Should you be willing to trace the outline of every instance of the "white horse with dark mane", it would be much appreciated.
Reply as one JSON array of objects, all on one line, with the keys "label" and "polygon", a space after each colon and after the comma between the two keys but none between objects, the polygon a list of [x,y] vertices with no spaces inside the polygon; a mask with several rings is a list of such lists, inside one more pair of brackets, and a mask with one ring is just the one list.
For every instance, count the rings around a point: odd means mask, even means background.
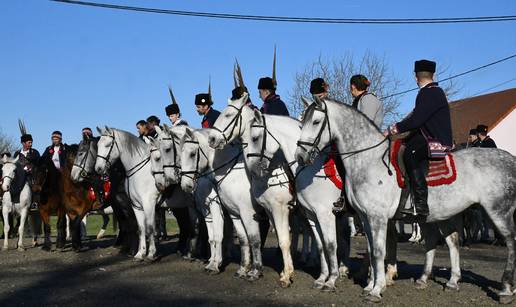
[{"label": "white horse with dark mane", "polygon": [[[381,301],[381,293],[386,285],[384,262],[386,247],[386,233],[388,220],[394,216],[400,200],[400,192],[395,176],[390,176],[382,159],[388,148],[388,143],[379,129],[363,114],[351,107],[338,102],[326,99],[321,101],[317,100],[306,110],[301,135],[296,153],[296,160],[304,164],[308,164],[331,143],[335,143],[349,178],[349,189],[346,190],[348,198],[354,200],[352,204],[363,219],[365,231],[368,237],[369,248],[373,267],[373,278],[365,290],[369,293],[365,298],[372,301]],[[512,300],[512,291],[515,260],[515,243],[516,231],[513,219],[513,214],[516,208],[516,158],[503,150],[475,148],[457,151],[454,155],[457,177],[453,183],[429,188],[428,201],[430,213],[426,221],[430,223],[435,222],[441,227],[440,221],[446,221],[475,203],[481,204],[506,241],[508,250],[507,262],[502,279],[503,290],[499,293],[501,302],[506,302]],[[452,264],[451,278],[446,285],[458,290],[457,282],[460,278],[457,243],[458,237],[456,232],[444,233],[449,247]],[[424,270],[419,282],[425,284],[431,272],[436,247],[427,245],[427,249]]]},{"label": "white horse with dark mane", "polygon": [[[139,138],[125,131],[106,127],[102,129],[97,128],[101,136],[97,145],[98,149],[95,167],[95,171],[99,174],[106,174],[111,166],[119,159],[126,170],[125,191],[131,201],[132,206],[139,226],[139,249],[134,258],[141,261],[146,255],[149,260],[154,260],[156,252],[155,239],[155,207],[158,202],[160,194],[156,187],[154,178],[151,173],[150,154],[150,146]],[[146,239],[149,241],[149,247],[147,251]]]},{"label": "white horse with dark mane", "polygon": [[[4,192],[2,198],[2,213],[4,221],[4,241],[2,250],[7,250],[9,245],[8,244],[9,233],[10,227],[9,222],[9,214],[16,214],[20,216],[20,222],[18,230],[18,235],[17,248],[20,252],[24,250],[23,243],[24,228],[27,218],[32,197],[32,193],[27,180],[21,185],[21,191],[12,191],[15,181],[21,178],[20,176],[24,176],[23,166],[18,163],[18,158],[9,158],[5,156],[2,159],[2,189]],[[12,199],[12,193],[16,193],[16,200]]]},{"label": "white horse with dark mane", "polygon": [[[151,170],[155,180],[157,189],[162,191],[173,186],[172,198],[166,201],[172,205],[180,203],[185,203],[189,204],[190,214],[192,218],[192,225],[196,224],[198,215],[202,215],[206,223],[208,234],[208,240],[210,244],[210,258],[205,268],[208,273],[213,274],[219,274],[223,259],[223,252],[222,245],[224,233],[224,217],[221,207],[220,201],[214,189],[209,181],[203,181],[200,188],[195,191],[194,196],[195,201],[193,201],[191,191],[184,191],[179,183],[180,177],[181,165],[180,154],[182,150],[181,145],[181,140],[185,133],[186,126],[178,126],[170,128],[164,124],[163,129],[157,126],[155,127],[158,137],[150,139]],[[192,258],[197,242],[197,236],[190,239],[190,246],[186,258]],[[178,202],[177,198],[181,196],[185,199],[189,198],[189,201]]]}]

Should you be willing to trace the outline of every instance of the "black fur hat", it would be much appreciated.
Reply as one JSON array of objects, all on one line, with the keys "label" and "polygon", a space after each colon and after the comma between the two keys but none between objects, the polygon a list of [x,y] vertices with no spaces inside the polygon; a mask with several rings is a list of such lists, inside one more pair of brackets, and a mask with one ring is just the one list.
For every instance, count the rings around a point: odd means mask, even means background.
[{"label": "black fur hat", "polygon": [[436,69],[436,62],[431,61],[422,59],[424,60],[415,61],[414,68],[414,72],[428,72],[435,73]]},{"label": "black fur hat", "polygon": [[212,105],[211,96],[210,94],[206,93],[200,93],[195,96],[195,105]]}]

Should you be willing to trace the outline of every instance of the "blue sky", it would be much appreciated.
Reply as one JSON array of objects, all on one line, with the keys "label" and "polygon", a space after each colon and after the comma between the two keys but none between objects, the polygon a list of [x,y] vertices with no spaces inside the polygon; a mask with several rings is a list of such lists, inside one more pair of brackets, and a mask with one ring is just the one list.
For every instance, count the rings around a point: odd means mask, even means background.
[{"label": "blue sky", "polygon": [[[259,101],[255,88],[258,78],[270,74],[273,45],[278,47],[278,93],[286,98],[292,86],[295,73],[320,55],[334,58],[349,51],[358,57],[369,51],[385,57],[396,76],[403,81],[402,89],[413,87],[413,61],[422,58],[432,59],[450,67],[451,72],[458,73],[509,55],[516,53],[516,22],[439,25],[342,25],[300,24],[209,19],[119,11],[62,4],[43,0],[2,0],[0,6],[0,128],[6,134],[19,141],[17,118],[23,118],[35,139],[35,147],[42,150],[50,141],[50,133],[57,128],[63,132],[65,142],[71,143],[79,141],[81,127],[107,125],[133,131],[135,122],[154,113],[165,121],[164,106],[169,103],[167,85],[171,83],[184,116],[193,126],[199,127],[201,118],[196,114],[193,103],[195,93],[207,91],[208,78],[211,74],[215,108],[223,109],[232,90],[232,70],[234,58],[238,57],[255,103]],[[512,0],[500,1],[313,1],[232,1],[194,0],[190,1],[134,0],[114,1],[101,2],[170,9],[243,14],[351,18],[414,18],[516,15],[516,2]],[[461,78],[462,91],[459,96],[465,97],[516,77],[516,59]],[[413,107],[414,93],[402,97],[401,112],[407,112]],[[492,91],[515,87],[514,81]]]}]

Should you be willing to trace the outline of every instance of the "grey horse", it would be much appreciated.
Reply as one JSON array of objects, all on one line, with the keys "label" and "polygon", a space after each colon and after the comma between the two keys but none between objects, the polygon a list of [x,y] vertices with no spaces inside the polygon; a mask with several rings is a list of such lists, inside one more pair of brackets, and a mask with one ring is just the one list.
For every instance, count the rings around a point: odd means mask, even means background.
[{"label": "grey horse", "polygon": [[[317,100],[306,111],[301,135],[296,152],[297,161],[308,164],[326,147],[331,143],[335,143],[343,161],[350,184],[347,197],[352,199],[356,210],[362,215],[371,253],[374,281],[366,288],[368,292],[366,299],[373,301],[379,301],[386,284],[384,270],[384,264],[387,222],[396,212],[401,194],[394,176],[390,176],[383,158],[388,149],[388,141],[377,127],[363,114],[349,106],[332,100]],[[516,158],[502,149],[479,149],[458,150],[454,155],[457,174],[457,180],[451,184],[430,188],[428,200],[430,212],[426,222],[437,222],[446,221],[475,203],[481,204],[507,242],[508,256],[502,280],[503,288],[499,294],[502,303],[512,299],[512,293],[515,255],[514,247],[516,232],[513,216],[516,206]],[[460,270],[454,260],[458,262],[458,250],[451,248],[457,245],[458,237],[456,232],[445,233],[452,261],[452,275],[449,284],[454,285],[460,278]],[[425,283],[431,271],[435,248],[427,248],[423,275],[420,279]],[[457,253],[456,257],[452,257],[451,253]]]}]

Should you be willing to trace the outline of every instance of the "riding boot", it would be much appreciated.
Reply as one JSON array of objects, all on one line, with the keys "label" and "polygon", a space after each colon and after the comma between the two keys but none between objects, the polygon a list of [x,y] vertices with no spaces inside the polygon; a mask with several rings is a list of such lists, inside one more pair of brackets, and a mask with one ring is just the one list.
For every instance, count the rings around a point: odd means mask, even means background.
[{"label": "riding boot", "polygon": [[[413,204],[415,207],[416,215],[423,216],[428,216],[429,212],[427,201],[428,195],[428,188],[425,175],[423,170],[421,168],[417,169],[411,170],[411,181],[410,186],[412,191]],[[414,209],[412,206],[411,208],[402,210],[403,213],[410,214],[414,214]]]}]

